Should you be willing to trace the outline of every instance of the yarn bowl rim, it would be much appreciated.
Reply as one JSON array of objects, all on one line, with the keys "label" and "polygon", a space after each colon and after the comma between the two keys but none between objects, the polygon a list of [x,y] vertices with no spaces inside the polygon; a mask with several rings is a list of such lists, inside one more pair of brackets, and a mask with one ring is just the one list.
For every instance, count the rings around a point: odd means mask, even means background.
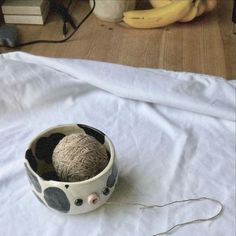
[{"label": "yarn bowl rim", "polygon": [[115,149],[113,144],[110,138],[102,131],[89,125],[85,124],[78,123],[74,123],[72,124],[66,124],[53,126],[43,130],[34,137],[29,144],[28,143],[27,149],[32,149],[32,147],[33,143],[37,141],[40,137],[45,137],[45,134],[56,129],[61,128],[70,128],[83,126],[88,128],[91,129],[97,133],[104,135],[108,144],[110,155],[109,161],[105,168],[99,173],[93,177],[86,180],[70,182],[68,181],[46,180],[36,172],[33,170],[25,155],[24,160],[29,170],[29,171],[35,175],[42,181],[54,184],[63,185],[68,185],[66,184],[81,186],[81,185],[85,185],[97,180],[109,172],[114,164],[115,164]]}]

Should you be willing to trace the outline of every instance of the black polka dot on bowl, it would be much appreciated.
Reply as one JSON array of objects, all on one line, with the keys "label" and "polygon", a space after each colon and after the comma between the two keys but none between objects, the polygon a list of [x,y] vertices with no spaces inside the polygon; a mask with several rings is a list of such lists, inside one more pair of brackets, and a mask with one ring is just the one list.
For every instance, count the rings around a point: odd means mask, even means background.
[{"label": "black polka dot on bowl", "polygon": [[110,160],[111,155],[109,151],[107,149],[106,151],[107,155],[109,160]]},{"label": "black polka dot on bowl", "polygon": [[51,164],[52,162],[52,155],[54,150],[56,146],[60,141],[61,139],[65,137],[65,135],[61,133],[54,133],[47,137],[43,137],[39,138],[36,144],[35,151],[36,157],[40,160],[44,160],[46,163]]},{"label": "black polka dot on bowl", "polygon": [[42,191],[41,185],[40,184],[36,176],[33,175],[25,163],[26,172],[29,180],[29,181],[34,187],[37,192],[41,193]]},{"label": "black polka dot on bowl", "polygon": [[60,141],[62,139],[66,136],[65,135],[61,133],[55,133],[51,134],[48,138],[50,141],[51,145],[55,148],[55,147]]},{"label": "black polka dot on bowl", "polygon": [[49,180],[60,181],[60,180],[55,171],[49,171],[51,172],[46,172],[41,175],[41,177],[45,180]]},{"label": "black polka dot on bowl", "polygon": [[33,153],[31,149],[28,149],[25,154],[25,158],[28,160],[29,164],[34,171],[37,172],[37,164],[35,156],[34,157]]},{"label": "black polka dot on bowl", "polygon": [[78,124],[79,127],[83,129],[85,133],[93,137],[102,144],[106,143],[105,142],[105,134],[102,132],[94,128],[92,128],[86,125],[80,124]]},{"label": "black polka dot on bowl", "polygon": [[36,156],[39,160],[43,160],[47,162],[48,163],[50,163],[50,161],[52,153],[51,147],[47,137],[41,137],[37,142],[35,149]]},{"label": "black polka dot on bowl", "polygon": [[75,203],[76,206],[81,206],[83,204],[83,200],[79,198],[77,199],[76,199],[74,203]]},{"label": "black polka dot on bowl", "polygon": [[107,186],[103,191],[103,193],[105,196],[109,195],[110,191],[110,190]]}]

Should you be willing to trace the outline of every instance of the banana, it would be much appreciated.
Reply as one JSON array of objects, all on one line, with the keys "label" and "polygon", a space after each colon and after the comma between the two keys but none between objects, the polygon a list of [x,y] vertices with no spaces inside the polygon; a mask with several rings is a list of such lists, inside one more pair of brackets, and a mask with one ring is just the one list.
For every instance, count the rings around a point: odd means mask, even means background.
[{"label": "banana", "polygon": [[217,5],[217,0],[206,0],[206,12],[208,12],[214,10]]},{"label": "banana", "polygon": [[182,22],[188,22],[192,20],[196,17],[201,15],[206,12],[212,11],[216,6],[217,4],[217,0],[196,0],[194,6],[186,16],[179,21]]},{"label": "banana", "polygon": [[198,7],[201,1],[202,0],[196,0],[194,3],[194,5],[186,16],[185,16],[180,20],[178,21],[181,22],[188,22],[193,20],[197,15],[198,11]]},{"label": "banana", "polygon": [[203,14],[206,10],[206,0],[202,0],[199,5],[198,8],[198,10],[197,17]]},{"label": "banana", "polygon": [[132,27],[139,28],[157,28],[165,26],[173,23],[181,19],[189,12],[193,5],[193,1],[191,0],[172,0],[174,1],[170,4],[166,6],[160,8],[156,8],[147,10],[138,10],[128,11],[123,13],[124,17],[123,16],[123,21],[127,24]]},{"label": "banana", "polygon": [[149,0],[149,1],[153,8],[158,8],[168,5],[172,3],[172,0]]}]

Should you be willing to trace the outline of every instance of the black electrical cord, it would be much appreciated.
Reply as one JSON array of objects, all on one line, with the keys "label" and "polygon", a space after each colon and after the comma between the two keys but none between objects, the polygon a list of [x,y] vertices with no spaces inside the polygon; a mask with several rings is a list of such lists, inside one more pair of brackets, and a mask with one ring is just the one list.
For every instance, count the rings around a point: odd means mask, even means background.
[{"label": "black electrical cord", "polygon": [[76,26],[72,17],[69,13],[69,9],[73,1],[74,0],[70,0],[66,8],[63,4],[58,3],[58,0],[48,0],[50,5],[50,10],[55,12],[62,18],[63,22],[63,29],[62,27],[63,33],[63,35],[65,38],[68,32],[68,25],[71,25],[74,31],[76,28]]},{"label": "black electrical cord", "polygon": [[[96,5],[96,4],[95,0],[93,0],[93,6],[86,16],[82,19],[80,23],[79,23],[71,34],[67,37],[61,40],[36,40],[23,43],[18,43],[17,45],[13,47],[9,46],[4,46],[2,47],[13,48],[23,47],[29,45],[43,43],[63,43],[70,39],[77,31],[80,27],[87,19],[93,12]],[[72,1],[70,1],[68,5],[68,10],[69,8]]]},{"label": "black electrical cord", "polygon": [[68,4],[66,10],[67,8],[67,12],[68,11],[73,1],[74,0],[70,0]]},{"label": "black electrical cord", "polygon": [[236,34],[236,0],[234,0],[233,9],[232,19],[233,25],[233,33]]}]

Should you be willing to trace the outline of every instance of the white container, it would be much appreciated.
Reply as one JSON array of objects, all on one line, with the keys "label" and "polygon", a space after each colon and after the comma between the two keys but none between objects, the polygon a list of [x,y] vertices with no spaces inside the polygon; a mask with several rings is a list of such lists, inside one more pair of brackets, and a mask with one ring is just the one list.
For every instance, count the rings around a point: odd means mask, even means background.
[{"label": "white container", "polygon": [[[25,166],[29,181],[33,192],[40,202],[49,208],[67,214],[79,214],[91,211],[103,205],[109,198],[114,190],[117,181],[118,171],[115,162],[115,151],[111,140],[102,132],[89,126],[80,124],[72,124],[70,125],[64,125],[53,127],[44,131],[32,140],[25,155]],[[87,180],[76,182],[63,182],[58,180],[54,169],[52,165],[52,152],[59,141],[66,135],[73,133],[79,133],[81,132],[86,133],[97,139],[100,143],[106,147],[109,157],[109,161],[104,170],[94,177]]]},{"label": "white container", "polygon": [[[136,1],[137,0],[94,0],[96,1],[96,5],[93,13],[100,19],[104,21],[113,22],[119,22],[122,20],[123,16],[123,12],[135,9]],[[93,3],[94,5],[93,0],[90,0],[90,5],[92,9]]]}]

